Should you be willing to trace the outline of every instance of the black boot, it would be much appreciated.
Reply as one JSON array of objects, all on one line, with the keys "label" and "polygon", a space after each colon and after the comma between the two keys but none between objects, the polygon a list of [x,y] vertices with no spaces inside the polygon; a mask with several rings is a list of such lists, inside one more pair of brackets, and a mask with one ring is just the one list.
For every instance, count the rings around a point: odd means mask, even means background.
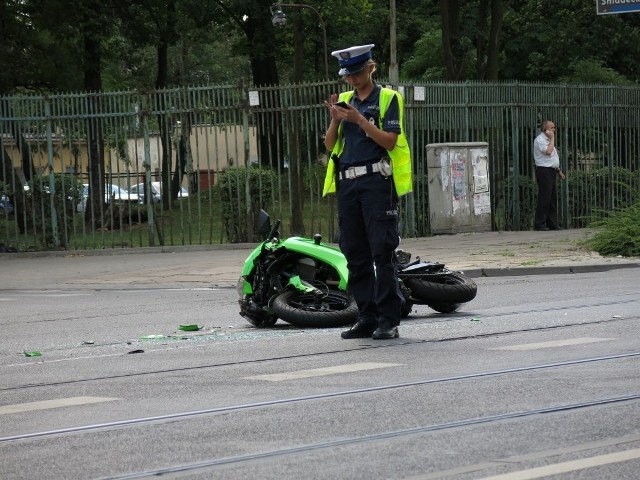
[{"label": "black boot", "polygon": [[399,334],[398,327],[394,326],[389,328],[380,327],[375,330],[372,335],[372,338],[376,340],[383,339],[391,339],[398,338]]},{"label": "black boot", "polygon": [[346,330],[341,333],[341,337],[344,339],[365,338],[370,338],[376,329],[376,325],[370,323],[362,320],[360,320],[352,326],[349,330]]}]

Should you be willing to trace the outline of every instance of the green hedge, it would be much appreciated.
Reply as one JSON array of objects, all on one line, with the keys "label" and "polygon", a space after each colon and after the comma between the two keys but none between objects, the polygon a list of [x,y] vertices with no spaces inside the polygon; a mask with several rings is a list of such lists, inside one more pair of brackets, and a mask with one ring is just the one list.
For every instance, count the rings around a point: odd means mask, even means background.
[{"label": "green hedge", "polygon": [[638,199],[638,193],[640,189],[640,171],[633,172],[622,167],[602,168],[586,171],[570,171],[567,178],[569,193],[568,204],[569,208],[570,228],[583,228],[607,216],[607,212],[623,209],[635,203]]},{"label": "green hedge", "polygon": [[[633,171],[620,167],[604,167],[587,171],[568,171],[566,180],[568,212],[567,227],[572,228],[584,228],[604,218],[611,212],[618,211],[632,205],[640,199],[640,171]],[[534,178],[519,175],[516,196],[515,179],[510,177],[498,183],[494,216],[496,230],[531,230],[534,226],[534,221],[537,198],[537,185]],[[559,202],[561,199],[561,189],[564,182],[557,182]],[[562,216],[562,208],[558,205],[558,214]]]},{"label": "green hedge", "polygon": [[[54,194],[51,194],[50,177],[46,175],[33,177],[28,183],[28,190],[23,191],[25,215],[17,221],[25,221],[25,230],[35,235],[45,249],[50,249],[59,247],[66,248],[72,233],[73,225],[72,219],[81,200],[83,187],[82,183],[72,175],[53,174]],[[52,203],[55,211],[55,231],[52,219]],[[21,195],[17,191],[15,195]]]},{"label": "green hedge", "polygon": [[517,179],[517,187],[516,187],[514,178],[508,178],[498,184],[496,200],[496,211],[494,215],[496,227],[499,231],[510,231],[531,230],[534,225],[537,196],[537,184],[533,178],[526,176],[519,176]]},{"label": "green hedge", "polygon": [[628,207],[610,213],[606,219],[595,222],[591,225],[597,229],[597,233],[586,242],[592,249],[605,256],[615,256],[636,257],[640,256],[640,202]]},{"label": "green hedge", "polygon": [[[254,167],[250,167],[248,173],[246,167],[233,167],[220,173],[216,187],[216,193],[221,203],[223,226],[227,239],[232,243],[239,243],[259,240],[255,237],[249,239],[248,221],[253,223],[260,209],[268,210],[271,203],[271,197],[270,193],[276,184],[277,177],[276,173],[269,169]],[[246,182],[249,178],[249,203],[247,199]]]}]

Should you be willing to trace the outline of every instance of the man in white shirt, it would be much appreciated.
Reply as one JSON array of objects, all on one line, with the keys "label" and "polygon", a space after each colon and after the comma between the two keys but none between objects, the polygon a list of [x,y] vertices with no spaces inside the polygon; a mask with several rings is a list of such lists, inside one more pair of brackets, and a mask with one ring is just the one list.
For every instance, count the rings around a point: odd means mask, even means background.
[{"label": "man in white shirt", "polygon": [[538,186],[538,192],[537,205],[535,219],[535,230],[543,231],[560,229],[557,219],[557,208],[556,177],[565,178],[564,174],[560,168],[559,156],[555,147],[555,124],[550,120],[543,120],[541,127],[541,132],[535,139],[533,143],[533,154],[536,167],[535,173]]}]

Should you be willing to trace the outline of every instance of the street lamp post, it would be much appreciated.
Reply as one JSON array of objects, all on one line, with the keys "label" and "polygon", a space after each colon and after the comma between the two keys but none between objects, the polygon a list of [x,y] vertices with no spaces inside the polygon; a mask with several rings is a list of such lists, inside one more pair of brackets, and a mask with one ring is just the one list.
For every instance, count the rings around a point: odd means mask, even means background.
[{"label": "street lamp post", "polygon": [[327,37],[325,24],[318,10],[313,6],[306,4],[285,4],[279,3],[277,4],[272,4],[270,8],[272,15],[272,24],[275,26],[282,26],[286,24],[287,20],[286,15],[282,10],[283,7],[288,8],[297,8],[301,9],[308,8],[312,10],[318,17],[323,33],[324,60],[325,80],[329,80],[328,61]]}]

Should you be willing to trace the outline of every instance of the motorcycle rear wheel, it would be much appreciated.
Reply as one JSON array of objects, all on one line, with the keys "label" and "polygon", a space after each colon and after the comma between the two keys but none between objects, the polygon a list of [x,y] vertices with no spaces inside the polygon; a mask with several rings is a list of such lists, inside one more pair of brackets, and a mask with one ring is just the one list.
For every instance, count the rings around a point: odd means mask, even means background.
[{"label": "motorcycle rear wheel", "polygon": [[319,297],[311,293],[306,293],[295,290],[287,290],[275,298],[272,305],[273,312],[281,319],[295,326],[303,328],[325,328],[340,327],[353,324],[358,320],[358,308],[352,296],[337,290],[331,290]]},{"label": "motorcycle rear wheel", "polygon": [[412,296],[428,305],[432,304],[444,306],[450,304],[457,304],[467,302],[475,298],[477,291],[477,286],[474,281],[460,272],[446,271],[442,273],[408,277],[403,279],[404,284],[411,290]]}]

